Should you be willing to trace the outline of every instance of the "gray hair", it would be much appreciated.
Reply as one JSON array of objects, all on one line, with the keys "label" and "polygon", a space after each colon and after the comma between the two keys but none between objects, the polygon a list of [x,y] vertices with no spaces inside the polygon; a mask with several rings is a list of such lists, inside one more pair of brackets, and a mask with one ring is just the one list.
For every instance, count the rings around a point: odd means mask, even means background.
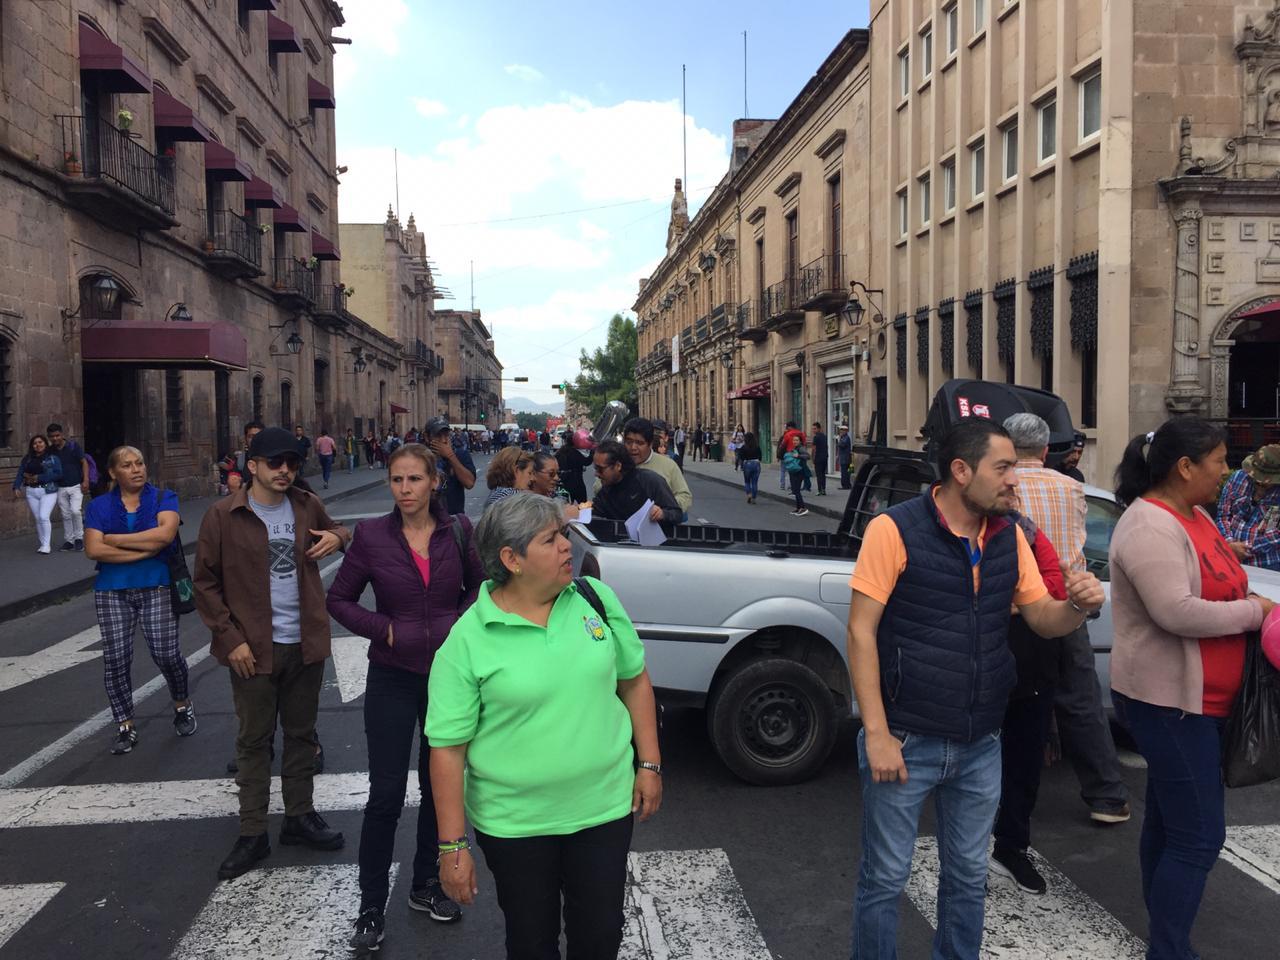
[{"label": "gray hair", "polygon": [[511,573],[501,561],[500,555],[503,547],[510,547],[517,555],[524,556],[532,539],[548,526],[562,523],[562,508],[560,502],[529,491],[519,491],[493,504],[486,509],[476,529],[478,551],[488,577],[500,586],[510,581]]},{"label": "gray hair", "polygon": [[1050,443],[1050,427],[1044,419],[1032,413],[1023,412],[1011,415],[1004,422],[1003,426],[1008,433],[1017,453],[1031,453],[1038,457]]}]

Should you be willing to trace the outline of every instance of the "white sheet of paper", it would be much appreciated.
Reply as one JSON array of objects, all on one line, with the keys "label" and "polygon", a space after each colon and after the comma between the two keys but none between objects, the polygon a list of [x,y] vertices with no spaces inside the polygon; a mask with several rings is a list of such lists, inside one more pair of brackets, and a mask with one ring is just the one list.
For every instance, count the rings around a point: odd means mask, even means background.
[{"label": "white sheet of paper", "polygon": [[592,519],[592,508],[580,508],[576,521],[585,525],[590,523]]},{"label": "white sheet of paper", "polygon": [[649,519],[649,514],[654,505],[652,499],[647,499],[642,507],[626,520],[625,526],[631,539],[644,546],[656,546],[665,542],[666,538],[659,524]]}]

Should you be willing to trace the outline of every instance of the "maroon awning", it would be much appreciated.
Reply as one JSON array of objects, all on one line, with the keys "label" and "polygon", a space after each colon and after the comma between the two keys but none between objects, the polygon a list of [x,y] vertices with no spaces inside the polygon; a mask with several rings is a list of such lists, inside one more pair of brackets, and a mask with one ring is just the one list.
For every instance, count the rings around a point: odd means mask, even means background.
[{"label": "maroon awning", "polygon": [[727,392],[727,399],[731,400],[744,399],[761,399],[769,397],[771,392],[771,380],[765,379],[745,385],[741,388]]},{"label": "maroon awning", "polygon": [[1270,302],[1254,308],[1238,315],[1237,319],[1280,319],[1280,300],[1274,300]]},{"label": "maroon awning", "polygon": [[311,232],[309,219],[295,208],[283,202],[273,215],[275,229],[283,231],[307,233]]},{"label": "maroon awning", "polygon": [[271,13],[267,13],[268,39],[268,48],[277,53],[301,53],[303,49],[300,36],[295,28],[287,22]]},{"label": "maroon awning", "polygon": [[82,329],[81,342],[82,360],[87,363],[107,363],[130,364],[143,367],[166,367],[184,369],[218,369],[247,370],[248,351],[246,338],[234,324],[224,322],[210,323],[188,322],[152,323],[129,323],[115,322],[110,325],[98,325]]},{"label": "maroon awning", "polygon": [[315,108],[336,109],[336,104],[332,91],[323,83],[309,76],[308,81],[308,98],[310,107]]},{"label": "maroon awning", "polygon": [[210,140],[204,145],[205,161],[205,175],[207,179],[222,181],[250,181],[254,174],[248,164],[241,160],[229,149],[215,141]]},{"label": "maroon awning", "polygon": [[246,209],[251,208],[281,208],[284,204],[282,194],[270,183],[258,177],[254,176],[249,179],[244,188],[244,201]]},{"label": "maroon awning", "polygon": [[153,90],[153,99],[155,118],[155,127],[166,131],[167,139],[172,141],[209,142],[214,139],[211,129],[195,115],[192,109],[159,88]]},{"label": "maroon awning", "polygon": [[389,403],[391,415],[402,414],[406,414],[410,412],[409,409],[394,402]]},{"label": "maroon awning", "polygon": [[81,21],[79,27],[79,67],[81,72],[94,74],[100,89],[106,92],[126,93],[151,93],[152,81],[146,71],[126,55],[120,47]]},{"label": "maroon awning", "polygon": [[312,247],[312,255],[321,260],[340,261],[341,257],[338,249],[334,243],[313,229],[311,233]]}]

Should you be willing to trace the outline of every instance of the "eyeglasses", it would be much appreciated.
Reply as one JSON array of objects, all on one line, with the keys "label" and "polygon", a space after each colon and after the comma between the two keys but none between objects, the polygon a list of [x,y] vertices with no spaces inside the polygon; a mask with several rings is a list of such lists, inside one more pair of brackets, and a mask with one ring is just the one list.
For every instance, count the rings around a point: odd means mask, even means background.
[{"label": "eyeglasses", "polygon": [[602,474],[618,465],[613,463],[603,466],[593,465],[593,469],[596,474]]},{"label": "eyeglasses", "polygon": [[272,470],[277,470],[284,466],[293,471],[297,471],[300,467],[301,463],[300,459],[295,456],[284,455],[270,458],[264,458],[268,468]]}]

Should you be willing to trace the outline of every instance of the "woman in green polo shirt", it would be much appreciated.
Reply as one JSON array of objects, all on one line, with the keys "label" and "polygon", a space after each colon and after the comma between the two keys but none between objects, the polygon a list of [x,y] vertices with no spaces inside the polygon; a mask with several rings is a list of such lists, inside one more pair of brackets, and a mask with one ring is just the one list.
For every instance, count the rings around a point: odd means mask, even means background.
[{"label": "woman in green polo shirt", "polygon": [[476,530],[478,548],[488,576],[476,602],[457,622],[436,657],[430,677],[426,731],[431,747],[430,772],[441,842],[440,875],[445,891],[458,902],[471,904],[478,889],[465,826],[469,819],[494,879],[504,919],[509,960],[558,959],[562,904],[569,957],[615,958],[621,942],[627,858],[635,813],[643,821],[659,809],[662,791],[655,704],[641,641],[615,594],[600,581],[590,580],[601,610],[573,583],[570,545],[563,532],[561,506],[548,498],[521,491],[489,507]]}]

